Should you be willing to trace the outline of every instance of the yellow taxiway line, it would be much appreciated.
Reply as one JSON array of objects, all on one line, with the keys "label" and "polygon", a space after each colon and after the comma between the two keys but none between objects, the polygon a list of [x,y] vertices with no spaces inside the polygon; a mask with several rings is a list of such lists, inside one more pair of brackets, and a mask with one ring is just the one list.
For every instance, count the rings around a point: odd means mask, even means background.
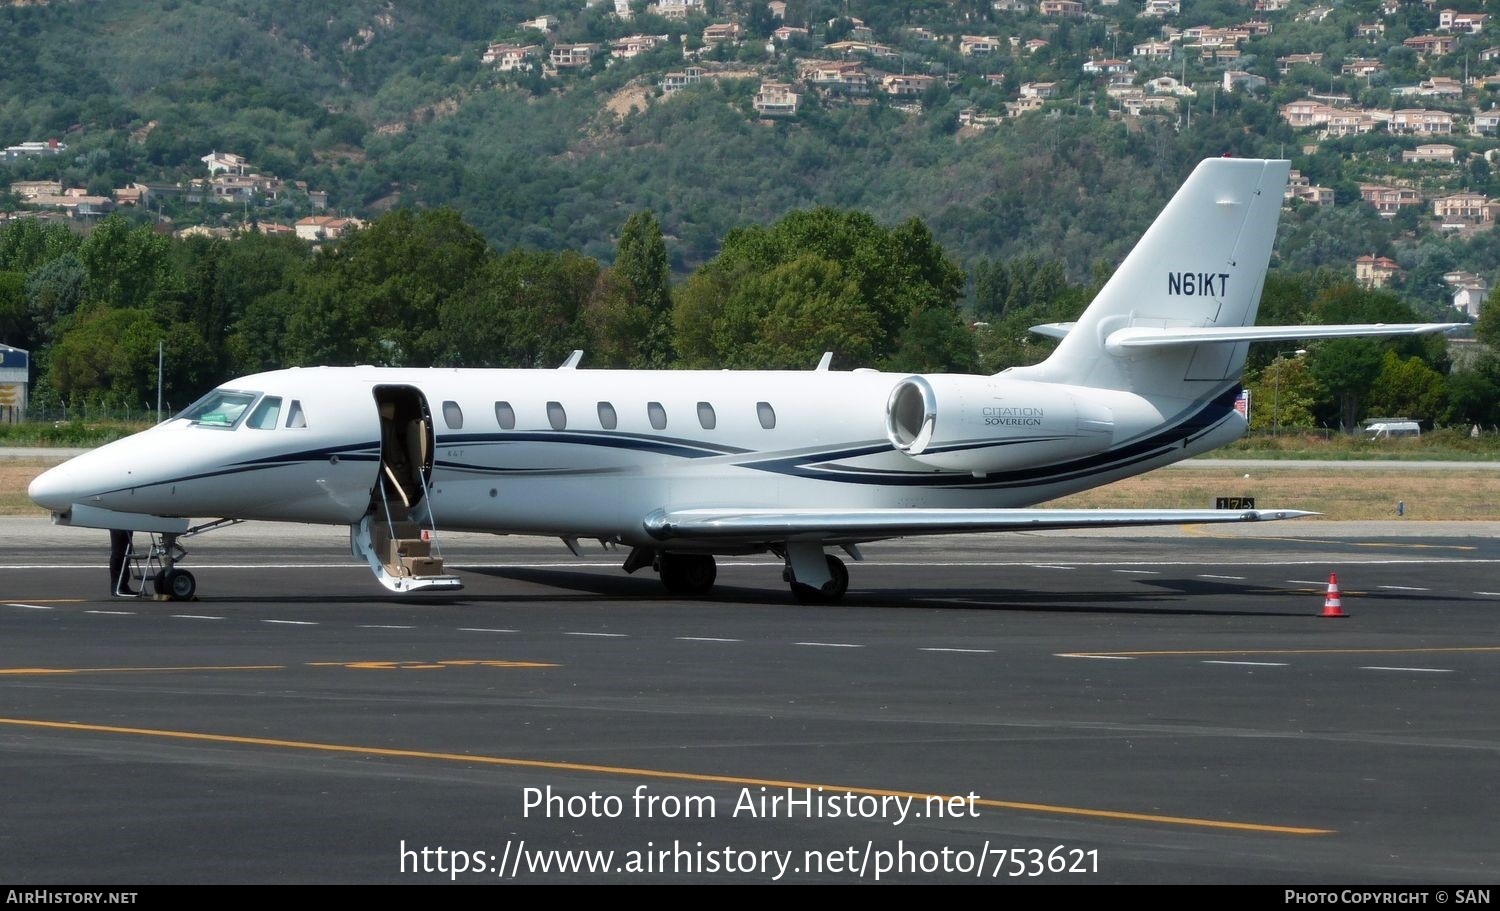
[{"label": "yellow taxiway line", "polygon": [[[169,730],[10,718],[0,718],[0,725],[146,737],[310,751],[536,769],[740,786],[809,789],[883,797],[890,796],[926,801],[929,797],[947,801],[956,796],[901,790],[707,774],[608,765],[326,743]],[[1050,814],[1281,835],[1303,836],[1332,834],[1334,830],[1141,813],[982,798],[972,800],[974,806]]]}]

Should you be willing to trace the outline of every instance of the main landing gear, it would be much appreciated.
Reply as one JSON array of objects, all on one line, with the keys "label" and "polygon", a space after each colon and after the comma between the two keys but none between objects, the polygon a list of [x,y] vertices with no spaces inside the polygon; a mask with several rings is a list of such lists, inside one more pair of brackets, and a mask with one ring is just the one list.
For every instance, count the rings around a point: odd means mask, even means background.
[{"label": "main landing gear", "polygon": [[832,555],[824,555],[830,580],[820,587],[796,581],[795,573],[789,564],[783,573],[784,580],[789,582],[793,596],[798,602],[806,604],[830,604],[839,602],[846,593],[849,585],[849,574],[847,568],[841,559]]},{"label": "main landing gear", "polygon": [[712,589],[717,576],[716,561],[712,555],[702,554],[663,553],[658,557],[657,566],[663,585],[673,594],[686,595],[705,595]]},{"label": "main landing gear", "polygon": [[[807,604],[831,604],[840,601],[848,590],[849,574],[844,562],[837,557],[823,553],[820,545],[794,545],[775,551],[787,561],[783,575],[796,601]],[[664,552],[652,548],[634,547],[622,566],[629,574],[649,566],[657,571],[665,588],[674,595],[701,596],[708,594],[715,584],[717,573],[715,557],[711,554]]]}]

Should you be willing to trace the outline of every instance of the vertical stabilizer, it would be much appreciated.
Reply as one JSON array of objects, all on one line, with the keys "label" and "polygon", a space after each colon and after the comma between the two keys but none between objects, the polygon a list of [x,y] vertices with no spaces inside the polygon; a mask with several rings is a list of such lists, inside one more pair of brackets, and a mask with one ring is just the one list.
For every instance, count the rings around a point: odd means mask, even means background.
[{"label": "vertical stabilizer", "polygon": [[1289,161],[1221,158],[1200,162],[1046,362],[1008,372],[1007,376],[1185,398],[1213,395],[1239,380],[1249,342],[1214,342],[1126,351],[1106,351],[1105,340],[1117,330],[1138,327],[1170,329],[1235,327],[1253,325],[1274,240],[1289,169]]}]

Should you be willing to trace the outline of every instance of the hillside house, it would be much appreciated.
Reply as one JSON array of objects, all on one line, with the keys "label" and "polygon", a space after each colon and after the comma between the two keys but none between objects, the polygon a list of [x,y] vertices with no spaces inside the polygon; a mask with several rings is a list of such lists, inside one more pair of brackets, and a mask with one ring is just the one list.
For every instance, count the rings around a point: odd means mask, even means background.
[{"label": "hillside house", "polygon": [[1361,198],[1367,203],[1373,206],[1383,218],[1393,218],[1401,208],[1411,206],[1421,206],[1424,201],[1420,193],[1412,188],[1363,183],[1360,187]]},{"label": "hillside house", "polygon": [[1411,150],[1402,150],[1402,163],[1436,163],[1453,165],[1456,161],[1457,148],[1451,145],[1441,144],[1425,144]]},{"label": "hillside house", "polygon": [[540,59],[541,47],[537,45],[491,44],[481,58],[481,62],[492,65],[502,72],[511,72],[530,68],[536,66]]},{"label": "hillside house", "polygon": [[1393,112],[1387,128],[1393,133],[1407,133],[1425,135],[1447,135],[1453,133],[1453,115],[1445,111],[1418,109],[1401,109]]},{"label": "hillside house", "polygon": [[1323,54],[1319,52],[1305,53],[1291,54],[1277,58],[1277,64],[1278,72],[1282,75],[1288,75],[1294,66],[1302,65],[1316,67],[1320,67],[1323,59]]},{"label": "hillside house", "polygon": [[1044,16],[1058,18],[1082,18],[1084,14],[1084,4],[1075,0],[1040,0],[1038,7],[1039,13]]},{"label": "hillside house", "polygon": [[884,76],[881,82],[883,90],[889,95],[899,97],[920,97],[937,81],[937,77],[917,74],[911,75],[892,75]]},{"label": "hillside house", "polygon": [[332,216],[309,216],[297,221],[294,226],[296,236],[304,240],[317,241],[339,238],[364,225],[361,220],[354,218],[344,218]]},{"label": "hillside house", "polygon": [[1223,74],[1222,89],[1227,92],[1239,89],[1250,91],[1265,87],[1268,83],[1266,78],[1246,71],[1230,69]]},{"label": "hillside house", "polygon": [[565,69],[578,69],[588,66],[594,57],[601,49],[601,45],[588,43],[582,44],[560,44],[553,47],[549,54],[549,61],[552,66],[560,70]]},{"label": "hillside house", "polygon": [[700,67],[688,67],[681,71],[665,73],[660,86],[664,94],[669,95],[700,82],[705,72]]},{"label": "hillside house", "polygon": [[796,116],[800,105],[801,97],[790,84],[775,82],[763,82],[758,90],[753,103],[754,108],[761,117],[772,117]]},{"label": "hillside house", "polygon": [[1495,204],[1481,194],[1464,192],[1446,196],[1433,200],[1433,213],[1435,218],[1441,222],[1444,227],[1479,226],[1487,226],[1493,224]]},{"label": "hillside house", "polygon": [[1001,52],[1002,48],[1001,39],[988,36],[964,35],[960,37],[959,46],[960,53],[965,56],[980,57],[990,56]]},{"label": "hillside house", "polygon": [[210,176],[222,173],[237,175],[244,175],[249,173],[249,163],[243,156],[233,153],[220,153],[213,151],[199,159],[206,165]]},{"label": "hillside house", "polygon": [[1477,319],[1489,293],[1488,281],[1476,273],[1457,271],[1444,274],[1444,281],[1453,289],[1452,306],[1472,320]]},{"label": "hillside house", "polygon": [[1288,184],[1284,192],[1284,201],[1300,200],[1305,203],[1315,205],[1334,205],[1334,191],[1330,188],[1313,185],[1311,181],[1294,168],[1289,174]]},{"label": "hillside house", "polygon": [[1369,289],[1387,287],[1402,271],[1397,263],[1388,257],[1369,255],[1357,257],[1355,264],[1356,282]]},{"label": "hillside house", "polygon": [[704,13],[705,9],[704,0],[655,0],[657,1],[647,6],[647,12],[659,15],[665,18],[683,20],[689,16]]},{"label": "hillside house", "polygon": [[1487,14],[1471,12],[1461,12],[1451,9],[1445,9],[1439,12],[1439,19],[1438,30],[1479,35],[1487,18]]},{"label": "hillside house", "polygon": [[1457,38],[1452,35],[1435,35],[1431,34],[1414,36],[1403,41],[1404,46],[1411,48],[1421,55],[1429,57],[1446,55],[1453,52],[1457,44]]},{"label": "hillside house", "polygon": [[1132,51],[1132,56],[1138,58],[1160,60],[1171,60],[1175,47],[1172,43],[1153,39],[1133,46]]}]

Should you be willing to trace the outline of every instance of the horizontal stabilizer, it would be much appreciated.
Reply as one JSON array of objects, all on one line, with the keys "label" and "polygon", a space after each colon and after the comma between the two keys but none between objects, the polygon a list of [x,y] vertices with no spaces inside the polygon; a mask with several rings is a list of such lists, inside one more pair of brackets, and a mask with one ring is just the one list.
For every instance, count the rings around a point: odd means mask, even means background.
[{"label": "horizontal stabilizer", "polygon": [[1318,514],[1299,510],[1252,509],[1248,510],[1100,509],[949,509],[693,509],[655,512],[645,518],[644,529],[657,540],[686,539],[749,542],[812,540],[833,543],[865,541],[913,535],[1221,523],[1267,521],[1302,517]]},{"label": "horizontal stabilizer", "polygon": [[1113,354],[1129,349],[1153,348],[1200,344],[1210,342],[1248,342],[1359,337],[1381,337],[1414,335],[1447,331],[1467,326],[1463,323],[1376,324],[1222,327],[1192,328],[1128,327],[1111,332],[1105,342],[1105,348]]}]

